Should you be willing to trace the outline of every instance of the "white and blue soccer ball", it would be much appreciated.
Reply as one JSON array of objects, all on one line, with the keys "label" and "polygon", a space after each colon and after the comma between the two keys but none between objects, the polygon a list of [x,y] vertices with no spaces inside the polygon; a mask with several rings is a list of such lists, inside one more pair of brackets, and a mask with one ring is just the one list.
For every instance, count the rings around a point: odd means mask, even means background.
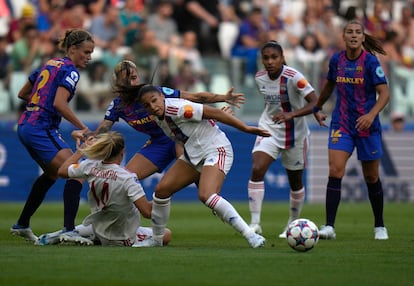
[{"label": "white and blue soccer ball", "polygon": [[319,239],[319,232],[318,228],[315,223],[308,219],[304,218],[300,218],[291,222],[288,227],[286,234],[286,239],[289,246],[293,249],[300,252],[304,252],[313,249],[316,245]]}]

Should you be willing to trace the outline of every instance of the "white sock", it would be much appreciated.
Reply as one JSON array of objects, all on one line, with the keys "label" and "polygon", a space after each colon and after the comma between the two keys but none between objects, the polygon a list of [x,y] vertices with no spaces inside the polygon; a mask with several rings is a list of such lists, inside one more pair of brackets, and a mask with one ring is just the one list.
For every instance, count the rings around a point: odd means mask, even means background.
[{"label": "white sock", "polygon": [[249,208],[250,209],[251,217],[251,224],[260,224],[261,218],[262,203],[263,203],[265,189],[264,185],[264,181],[254,182],[250,180],[249,179],[248,186]]},{"label": "white sock", "polygon": [[170,197],[164,199],[158,198],[153,193],[153,203],[151,217],[153,233],[153,237],[155,241],[162,242],[163,240],[164,234],[167,223],[169,219],[170,213]]},{"label": "white sock", "polygon": [[245,237],[253,231],[250,228],[232,205],[225,199],[217,194],[214,194],[209,197],[205,203],[205,205],[214,210],[221,219],[226,222],[230,224],[234,229],[240,233]]},{"label": "white sock", "polygon": [[302,208],[304,203],[305,195],[305,191],[304,186],[303,188],[297,191],[290,191],[290,208],[289,219],[288,223],[292,222],[294,220],[299,218],[300,217]]},{"label": "white sock", "polygon": [[96,237],[95,236],[93,229],[92,224],[90,224],[86,226],[82,224],[75,226],[75,230],[77,230],[79,234],[83,237],[84,237],[88,238],[92,240]]}]

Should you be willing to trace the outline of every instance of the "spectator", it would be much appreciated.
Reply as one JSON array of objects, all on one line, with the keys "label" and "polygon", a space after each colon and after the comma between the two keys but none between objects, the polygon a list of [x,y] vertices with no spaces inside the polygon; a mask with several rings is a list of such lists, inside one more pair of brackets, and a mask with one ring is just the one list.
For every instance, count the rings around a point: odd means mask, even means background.
[{"label": "spectator", "polygon": [[391,29],[397,33],[399,42],[403,44],[402,46],[406,53],[410,55],[414,60],[414,25],[413,10],[411,6],[407,5],[401,8],[400,21],[393,21],[391,24]]},{"label": "spectator", "polygon": [[109,104],[112,99],[111,83],[109,79],[107,66],[103,62],[99,61],[94,61],[88,66],[87,71],[87,76],[80,79],[77,88],[78,93],[79,97],[76,97],[77,109],[78,110],[103,111]]},{"label": "spectator", "polygon": [[24,27],[22,33],[22,37],[13,43],[12,48],[11,55],[13,67],[13,71],[22,71],[27,74],[29,73],[40,64],[41,52],[41,44],[39,38],[39,33],[35,25],[28,25]]},{"label": "spectator", "polygon": [[102,54],[101,61],[105,64],[108,69],[108,70],[112,71],[115,67],[115,65],[121,61],[123,59],[124,55],[122,52],[121,46],[123,42],[123,38],[119,36],[117,36],[111,39],[110,39],[108,43],[108,47],[104,50]]},{"label": "spectator", "polygon": [[392,112],[390,116],[391,122],[391,127],[392,131],[396,132],[400,132],[404,131],[405,127],[405,117],[404,113],[396,111],[397,112]]},{"label": "spectator", "polygon": [[[5,108],[0,108],[0,112],[9,111],[6,109],[14,110],[14,102],[11,97],[10,90],[10,82],[12,74],[12,68],[10,55],[6,52],[7,44],[7,39],[6,35],[0,35],[0,94],[1,106]],[[7,101],[9,102],[3,102],[3,100]]]},{"label": "spectator", "polygon": [[36,25],[36,16],[34,6],[28,3],[27,3],[22,6],[21,10],[20,17],[12,19],[9,25],[8,38],[8,42],[11,44],[22,38],[22,34],[26,27]]},{"label": "spectator", "polygon": [[308,33],[303,36],[299,45],[295,47],[294,54],[294,58],[296,62],[297,68],[303,72],[305,76],[310,82],[315,83],[315,89],[318,91],[317,83],[321,82],[321,77],[322,73],[321,69],[323,62],[326,58],[326,52],[321,47],[315,34]]},{"label": "spectator", "polygon": [[262,10],[258,7],[254,7],[240,25],[239,30],[239,34],[231,53],[233,57],[243,57],[246,61],[246,79],[252,79],[257,71],[257,65],[258,55],[260,48],[265,42],[269,40],[268,35],[268,26],[262,15]]},{"label": "spectator", "polygon": [[159,52],[156,43],[156,37],[154,31],[150,30],[151,29],[147,29],[143,31],[143,32],[141,41],[137,42],[132,48],[132,52],[134,60],[133,60],[137,65],[140,71],[140,76],[143,82],[148,82],[151,77],[151,73],[156,64],[159,59]]},{"label": "spectator", "polygon": [[173,87],[176,89],[182,90],[186,90],[192,92],[196,92],[196,87],[197,79],[194,75],[191,64],[189,61],[185,60],[179,64],[178,73],[174,76],[173,81]]},{"label": "spectator", "polygon": [[224,0],[219,2],[219,9],[221,17],[221,21],[219,24],[217,38],[218,36],[218,43],[220,50],[221,56],[226,59],[230,58],[231,50],[232,47],[237,38],[239,32],[239,28],[240,19],[236,12],[236,8],[233,3],[238,1],[226,1]]},{"label": "spectator", "polygon": [[144,19],[140,15],[135,9],[136,5],[136,0],[125,0],[124,7],[120,10],[119,14],[120,22],[123,28],[125,35],[125,41],[121,44],[127,46],[132,46],[135,42],[139,40],[141,32],[143,28]]},{"label": "spectator", "polygon": [[117,36],[121,36],[124,37],[124,32],[120,20],[119,16],[119,12],[117,8],[112,6],[108,6],[102,14],[97,15],[92,18],[91,23],[89,30],[94,36],[94,40],[97,47],[101,48],[102,50],[107,48],[109,40]]},{"label": "spectator", "polygon": [[373,9],[372,13],[368,13],[364,9],[364,14],[363,23],[366,28],[367,32],[381,41],[385,41],[386,33],[390,27],[390,21],[382,15],[386,12],[383,0],[374,0]]},{"label": "spectator", "polygon": [[[182,39],[182,45],[178,47],[172,48],[170,51],[170,55],[169,59],[172,60],[172,64],[170,66],[170,71],[172,66],[175,66],[179,67],[185,60],[189,63],[192,71],[195,75],[196,79],[200,80],[205,86],[207,90],[208,89],[210,78],[209,72],[205,69],[200,52],[197,48],[197,35],[192,31],[188,31],[183,34]],[[173,75],[177,73],[177,71],[172,71]]]},{"label": "spectator", "polygon": [[173,16],[178,26],[179,31],[181,34],[189,30],[191,30],[195,32],[197,36],[198,48],[203,54],[210,53],[215,54],[219,54],[219,50],[217,38],[218,27],[220,20],[220,15],[217,0],[184,0],[176,2],[182,2],[174,5],[174,16]]},{"label": "spectator", "polygon": [[161,58],[167,58],[170,46],[177,42],[180,36],[178,32],[178,28],[176,23],[172,16],[173,10],[173,6],[171,2],[166,0],[161,0],[156,7],[156,12],[152,13],[148,16],[146,24],[147,28],[154,31],[156,36],[157,44]]}]

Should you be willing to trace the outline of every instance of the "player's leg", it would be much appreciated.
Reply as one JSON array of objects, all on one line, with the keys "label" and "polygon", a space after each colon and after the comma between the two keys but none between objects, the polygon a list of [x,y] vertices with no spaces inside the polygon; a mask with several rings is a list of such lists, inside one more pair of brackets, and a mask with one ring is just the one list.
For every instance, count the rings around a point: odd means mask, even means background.
[{"label": "player's leg", "polygon": [[159,171],[159,168],[151,161],[139,153],[136,153],[128,162],[125,167],[127,169],[132,172],[137,174],[138,178],[141,180]]},{"label": "player's leg", "polygon": [[362,169],[368,192],[368,196],[374,216],[374,227],[375,239],[384,240],[388,239],[388,235],[387,230],[384,225],[383,213],[384,205],[384,195],[382,185],[379,176],[379,169],[380,159],[382,155],[382,146],[381,137],[378,133],[377,135],[372,135],[367,138],[360,138],[357,143],[357,147],[358,157],[361,161]]},{"label": "player's leg", "polygon": [[261,214],[263,201],[265,193],[265,187],[264,178],[267,171],[272,162],[278,157],[280,150],[276,144],[274,139],[271,137],[266,138],[258,136],[256,139],[252,152],[252,164],[251,175],[248,184],[248,191],[249,207],[251,218],[250,227],[257,233],[262,233],[262,229],[260,224],[261,220]]},{"label": "player's leg", "polygon": [[156,187],[153,196],[153,203],[151,215],[152,227],[154,233],[153,238],[156,244],[151,246],[161,246],[165,232],[170,213],[170,199],[173,194],[188,185],[194,182],[198,182],[199,176],[199,172],[193,168],[190,164],[179,158],[168,170]]}]

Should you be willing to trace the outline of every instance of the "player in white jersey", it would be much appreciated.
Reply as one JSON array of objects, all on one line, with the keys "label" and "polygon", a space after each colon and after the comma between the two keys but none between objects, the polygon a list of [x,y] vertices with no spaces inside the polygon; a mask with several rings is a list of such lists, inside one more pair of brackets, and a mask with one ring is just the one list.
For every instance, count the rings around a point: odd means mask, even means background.
[{"label": "player in white jersey", "polygon": [[157,185],[153,197],[153,206],[151,217],[153,232],[153,240],[145,246],[163,246],[162,240],[170,211],[170,200],[172,195],[189,184],[196,183],[198,187],[198,193],[199,199],[225,222],[229,224],[245,237],[251,247],[255,248],[263,246],[265,242],[264,237],[255,233],[242,218],[232,205],[225,199],[219,195],[224,180],[232,165],[233,159],[233,150],[229,140],[216,124],[215,120],[225,123],[245,132],[263,136],[270,136],[269,131],[253,126],[249,126],[229,113],[216,108],[182,99],[165,98],[156,87],[150,85],[138,86],[138,90],[130,90],[133,94],[137,93],[142,104],[154,118],[156,122],[168,136],[184,147],[184,153],[169,169]]},{"label": "player in white jersey", "polygon": [[[257,87],[265,102],[265,107],[259,121],[259,126],[270,131],[272,137],[265,137],[257,136],[252,152],[252,168],[251,175],[248,185],[249,207],[251,214],[251,222],[250,226],[256,233],[262,233],[261,223],[261,212],[265,189],[264,177],[270,165],[280,156],[288,177],[290,188],[290,210],[288,224],[295,219],[299,218],[305,197],[305,191],[303,183],[303,171],[305,167],[309,130],[305,116],[312,113],[312,108],[317,100],[314,89],[300,72],[286,64],[281,46],[276,41],[270,41],[261,48],[261,57],[265,70],[258,71],[255,77]],[[286,229],[278,236],[284,238],[286,234]]]},{"label": "player in white jersey", "polygon": [[[101,245],[111,245],[130,246],[141,242],[143,234],[151,236],[151,229],[139,229],[141,213],[145,218],[150,218],[152,205],[147,200],[143,189],[135,173],[130,172],[121,166],[125,151],[125,145],[123,136],[116,132],[101,133],[95,137],[90,137],[58,170],[59,176],[67,178],[86,178],[89,184],[88,200],[92,213],[86,217],[81,225],[76,228],[83,237],[89,236],[93,233]],[[171,234],[169,229],[166,233],[165,243],[169,242]],[[61,241],[70,240],[63,235],[59,236]],[[88,159],[78,162],[84,155]]]}]

